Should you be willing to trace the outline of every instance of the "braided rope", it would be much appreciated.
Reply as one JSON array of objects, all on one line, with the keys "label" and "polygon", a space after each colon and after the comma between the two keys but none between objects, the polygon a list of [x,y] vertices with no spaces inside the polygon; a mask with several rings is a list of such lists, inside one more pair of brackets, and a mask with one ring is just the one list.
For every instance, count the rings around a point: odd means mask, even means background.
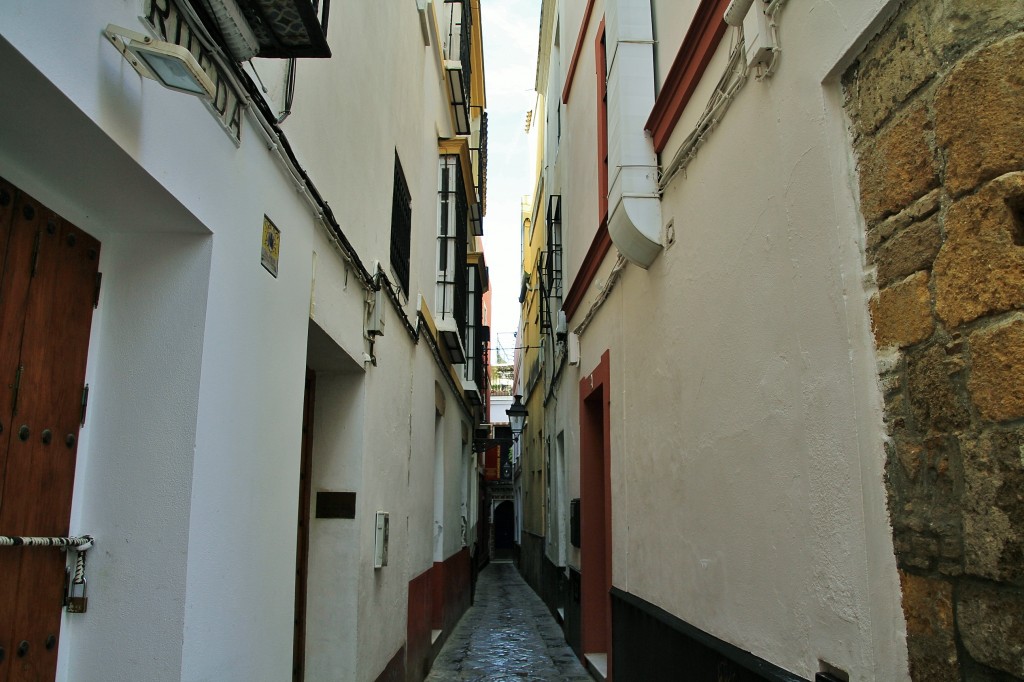
[{"label": "braided rope", "polygon": [[72,548],[77,550],[80,555],[93,546],[94,537],[90,535],[75,537],[46,537],[12,536],[0,535],[0,546],[32,546],[49,547]]},{"label": "braided rope", "polygon": [[74,575],[72,582],[75,585],[84,585],[85,583],[84,573],[85,569],[86,551],[81,549],[77,554]]}]

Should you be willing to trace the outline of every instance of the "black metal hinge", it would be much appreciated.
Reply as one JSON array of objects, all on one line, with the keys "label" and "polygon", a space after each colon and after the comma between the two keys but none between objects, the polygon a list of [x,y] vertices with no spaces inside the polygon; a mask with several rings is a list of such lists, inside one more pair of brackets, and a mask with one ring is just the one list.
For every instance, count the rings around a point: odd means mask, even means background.
[{"label": "black metal hinge", "polygon": [[93,305],[94,309],[98,308],[100,298],[100,294],[102,281],[102,272],[97,272],[95,278],[95,285],[94,298]]},{"label": "black metal hinge", "polygon": [[36,275],[39,255],[41,244],[42,231],[38,231],[36,234],[32,252],[31,273],[32,278]]},{"label": "black metal hinge", "polygon": [[89,395],[89,386],[90,385],[86,384],[83,389],[82,399],[81,404],[81,426],[85,426],[86,417]]}]

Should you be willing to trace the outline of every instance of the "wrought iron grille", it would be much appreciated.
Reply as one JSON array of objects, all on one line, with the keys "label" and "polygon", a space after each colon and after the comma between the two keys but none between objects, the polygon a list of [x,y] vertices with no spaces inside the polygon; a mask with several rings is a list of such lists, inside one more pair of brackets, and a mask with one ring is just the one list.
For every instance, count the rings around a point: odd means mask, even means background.
[{"label": "wrought iron grille", "polygon": [[547,248],[542,257],[541,272],[541,329],[550,331],[554,324],[554,320],[562,301],[562,241],[561,218],[561,195],[549,195],[546,213],[546,226]]},{"label": "wrought iron grille", "polygon": [[408,296],[410,277],[411,208],[411,196],[398,154],[396,149],[394,164],[393,203],[391,221],[390,263],[403,292]]},{"label": "wrought iron grille", "polygon": [[462,339],[466,340],[467,242],[468,205],[459,157],[454,155],[441,157],[440,171],[437,276],[437,312],[440,319],[453,318]]},{"label": "wrought iron grille", "polygon": [[444,55],[446,60],[456,60],[460,62],[463,74],[464,101],[470,101],[472,67],[471,62],[471,36],[472,14],[468,3],[463,0],[445,0],[444,4],[447,17],[448,29],[444,45]]},{"label": "wrought iron grille", "polygon": [[468,288],[466,338],[466,353],[467,361],[465,371],[465,379],[473,381],[481,393],[487,389],[487,351],[490,335],[490,328],[483,324],[482,316],[483,304],[482,298],[483,290],[479,285],[481,276],[476,265],[467,266],[467,284]]},{"label": "wrought iron grille", "polygon": [[547,232],[547,261],[546,266],[547,288],[551,296],[558,299],[560,305],[562,294],[562,236],[561,213],[561,195],[550,195],[546,214]]},{"label": "wrought iron grille", "polygon": [[480,120],[480,126],[478,136],[478,147],[470,151],[474,154],[476,174],[476,185],[479,202],[481,205],[482,213],[486,213],[487,161],[488,129],[488,114],[481,109]]}]

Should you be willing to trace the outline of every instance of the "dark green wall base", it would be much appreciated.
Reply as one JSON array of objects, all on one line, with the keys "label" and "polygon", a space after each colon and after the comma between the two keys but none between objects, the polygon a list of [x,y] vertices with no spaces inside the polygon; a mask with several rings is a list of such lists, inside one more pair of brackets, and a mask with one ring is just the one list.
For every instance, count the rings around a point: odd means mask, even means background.
[{"label": "dark green wall base", "polygon": [[611,593],[613,620],[613,677],[618,682],[661,680],[685,680],[689,682],[718,682],[723,679],[732,682],[806,682],[806,680],[698,629],[664,610],[637,597],[613,587]]}]

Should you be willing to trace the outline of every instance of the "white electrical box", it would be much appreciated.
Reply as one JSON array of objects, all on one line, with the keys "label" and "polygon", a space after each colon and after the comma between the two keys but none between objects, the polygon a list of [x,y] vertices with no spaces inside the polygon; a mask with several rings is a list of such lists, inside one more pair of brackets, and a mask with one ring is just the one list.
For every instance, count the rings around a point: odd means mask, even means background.
[{"label": "white electrical box", "polygon": [[569,332],[567,340],[567,348],[569,364],[575,366],[580,364],[580,346],[579,335],[574,332]]},{"label": "white electrical box", "polygon": [[389,514],[387,512],[380,511],[376,512],[375,533],[374,568],[380,568],[388,565],[388,561]]},{"label": "white electrical box", "polygon": [[385,283],[381,288],[375,291],[373,297],[372,309],[370,310],[367,328],[367,334],[372,337],[384,335],[386,302],[385,301],[386,295],[383,287],[387,285]]},{"label": "white electrical box", "polygon": [[567,326],[567,318],[564,310],[558,310],[557,317],[557,321],[555,329],[555,334],[558,339],[564,339],[567,335],[568,331]]},{"label": "white electrical box", "polygon": [[743,20],[743,32],[748,68],[767,67],[770,63],[774,47],[773,37],[766,13],[767,3],[763,0],[753,0],[753,5],[746,13]]}]

